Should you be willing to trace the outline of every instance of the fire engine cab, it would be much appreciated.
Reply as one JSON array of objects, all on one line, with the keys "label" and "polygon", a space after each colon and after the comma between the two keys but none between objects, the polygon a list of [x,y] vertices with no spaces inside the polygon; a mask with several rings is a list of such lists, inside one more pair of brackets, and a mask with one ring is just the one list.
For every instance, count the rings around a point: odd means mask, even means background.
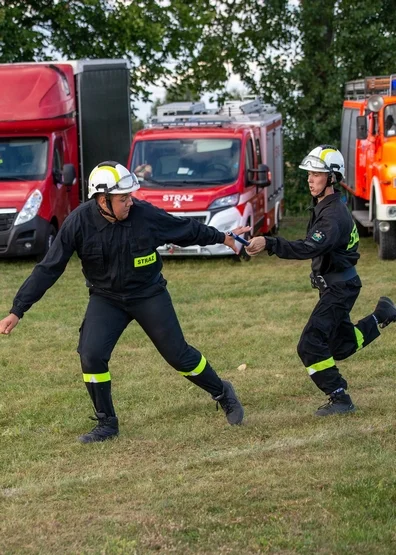
[{"label": "fire engine cab", "polygon": [[[259,99],[226,102],[222,109],[214,111],[207,110],[202,102],[190,103],[184,102],[168,104],[158,108],[157,114],[144,130],[137,132],[132,143],[128,166],[138,177],[141,187],[135,194],[139,198],[147,201],[178,217],[193,217],[224,232],[241,225],[251,226],[251,235],[266,234],[277,231],[283,212],[284,193],[283,176],[282,121],[280,114]],[[233,255],[233,251],[224,245],[180,247],[172,244],[163,246],[159,250],[162,256],[193,255]]]},{"label": "fire engine cab", "polygon": [[378,245],[379,259],[396,259],[396,74],[391,76],[369,77],[348,82],[345,88],[345,98],[343,109],[341,143],[341,150],[345,160],[346,174],[346,182],[344,186],[350,194],[353,215],[361,235],[372,234]]}]

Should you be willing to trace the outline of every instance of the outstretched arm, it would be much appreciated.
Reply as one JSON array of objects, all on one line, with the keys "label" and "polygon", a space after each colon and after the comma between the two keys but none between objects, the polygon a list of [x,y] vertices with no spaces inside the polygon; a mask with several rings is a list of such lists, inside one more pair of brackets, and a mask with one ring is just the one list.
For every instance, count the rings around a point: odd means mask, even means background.
[{"label": "outstretched arm", "polygon": [[[22,318],[24,313],[45,294],[45,293],[57,280],[62,274],[68,262],[74,251],[74,228],[65,222],[60,231],[56,237],[43,261],[36,265],[31,275],[27,278],[18,291],[14,299],[10,312],[19,319]],[[16,323],[11,327],[15,327]]]},{"label": "outstretched arm", "polygon": [[8,316],[1,320],[0,321],[0,334],[2,334],[9,335],[13,329],[18,323],[19,322],[19,318],[14,314],[9,314]]}]

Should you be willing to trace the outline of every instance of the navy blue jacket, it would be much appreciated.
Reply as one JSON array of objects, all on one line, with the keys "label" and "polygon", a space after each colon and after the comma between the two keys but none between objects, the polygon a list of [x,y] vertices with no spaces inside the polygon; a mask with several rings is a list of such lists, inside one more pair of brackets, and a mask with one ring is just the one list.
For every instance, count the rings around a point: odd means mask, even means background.
[{"label": "navy blue jacket", "polygon": [[43,261],[37,265],[17,293],[10,311],[21,318],[26,311],[43,296],[62,274],[71,256],[76,252],[81,260],[83,273],[90,288],[94,291],[106,296],[127,301],[153,295],[153,285],[161,281],[166,284],[160,273],[163,265],[161,257],[156,248],[166,243],[173,243],[180,246],[217,244],[224,242],[225,234],[192,218],[181,218],[175,217],[147,202],[134,199],[127,220],[111,223],[100,214],[95,200],[88,201],[77,208],[67,217]]}]

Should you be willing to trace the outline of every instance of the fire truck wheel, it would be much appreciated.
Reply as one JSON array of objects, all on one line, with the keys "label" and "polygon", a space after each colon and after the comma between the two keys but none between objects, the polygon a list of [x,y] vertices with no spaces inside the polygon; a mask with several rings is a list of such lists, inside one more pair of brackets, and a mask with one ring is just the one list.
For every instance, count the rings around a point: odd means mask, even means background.
[{"label": "fire truck wheel", "polygon": [[375,243],[379,245],[380,239],[379,223],[377,219],[374,219],[373,224],[373,238],[375,242]]},{"label": "fire truck wheel", "polygon": [[385,232],[379,231],[379,258],[383,260],[396,260],[396,222],[390,222],[390,227],[389,231]]},{"label": "fire truck wheel", "polygon": [[45,251],[37,255],[36,258],[37,262],[40,262],[44,258],[53,242],[56,236],[57,232],[56,228],[52,225],[50,225],[48,229],[46,238],[45,243]]}]

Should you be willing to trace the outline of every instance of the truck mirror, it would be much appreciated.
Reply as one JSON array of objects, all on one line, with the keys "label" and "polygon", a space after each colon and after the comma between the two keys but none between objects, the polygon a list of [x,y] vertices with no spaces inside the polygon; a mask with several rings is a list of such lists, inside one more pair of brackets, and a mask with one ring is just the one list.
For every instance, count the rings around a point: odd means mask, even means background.
[{"label": "truck mirror", "polygon": [[368,134],[367,121],[366,116],[357,116],[356,121],[356,133],[357,139],[362,140],[368,139],[367,138]]},{"label": "truck mirror", "polygon": [[68,163],[64,165],[62,175],[63,173],[63,178],[62,183],[67,186],[72,186],[75,180],[76,176],[76,174],[75,169],[73,164]]},{"label": "truck mirror", "polygon": [[249,169],[249,174],[253,174],[254,177],[257,177],[257,179],[249,179],[249,184],[253,184],[259,187],[267,187],[271,185],[271,173],[269,167],[265,164],[259,164],[257,169]]}]

